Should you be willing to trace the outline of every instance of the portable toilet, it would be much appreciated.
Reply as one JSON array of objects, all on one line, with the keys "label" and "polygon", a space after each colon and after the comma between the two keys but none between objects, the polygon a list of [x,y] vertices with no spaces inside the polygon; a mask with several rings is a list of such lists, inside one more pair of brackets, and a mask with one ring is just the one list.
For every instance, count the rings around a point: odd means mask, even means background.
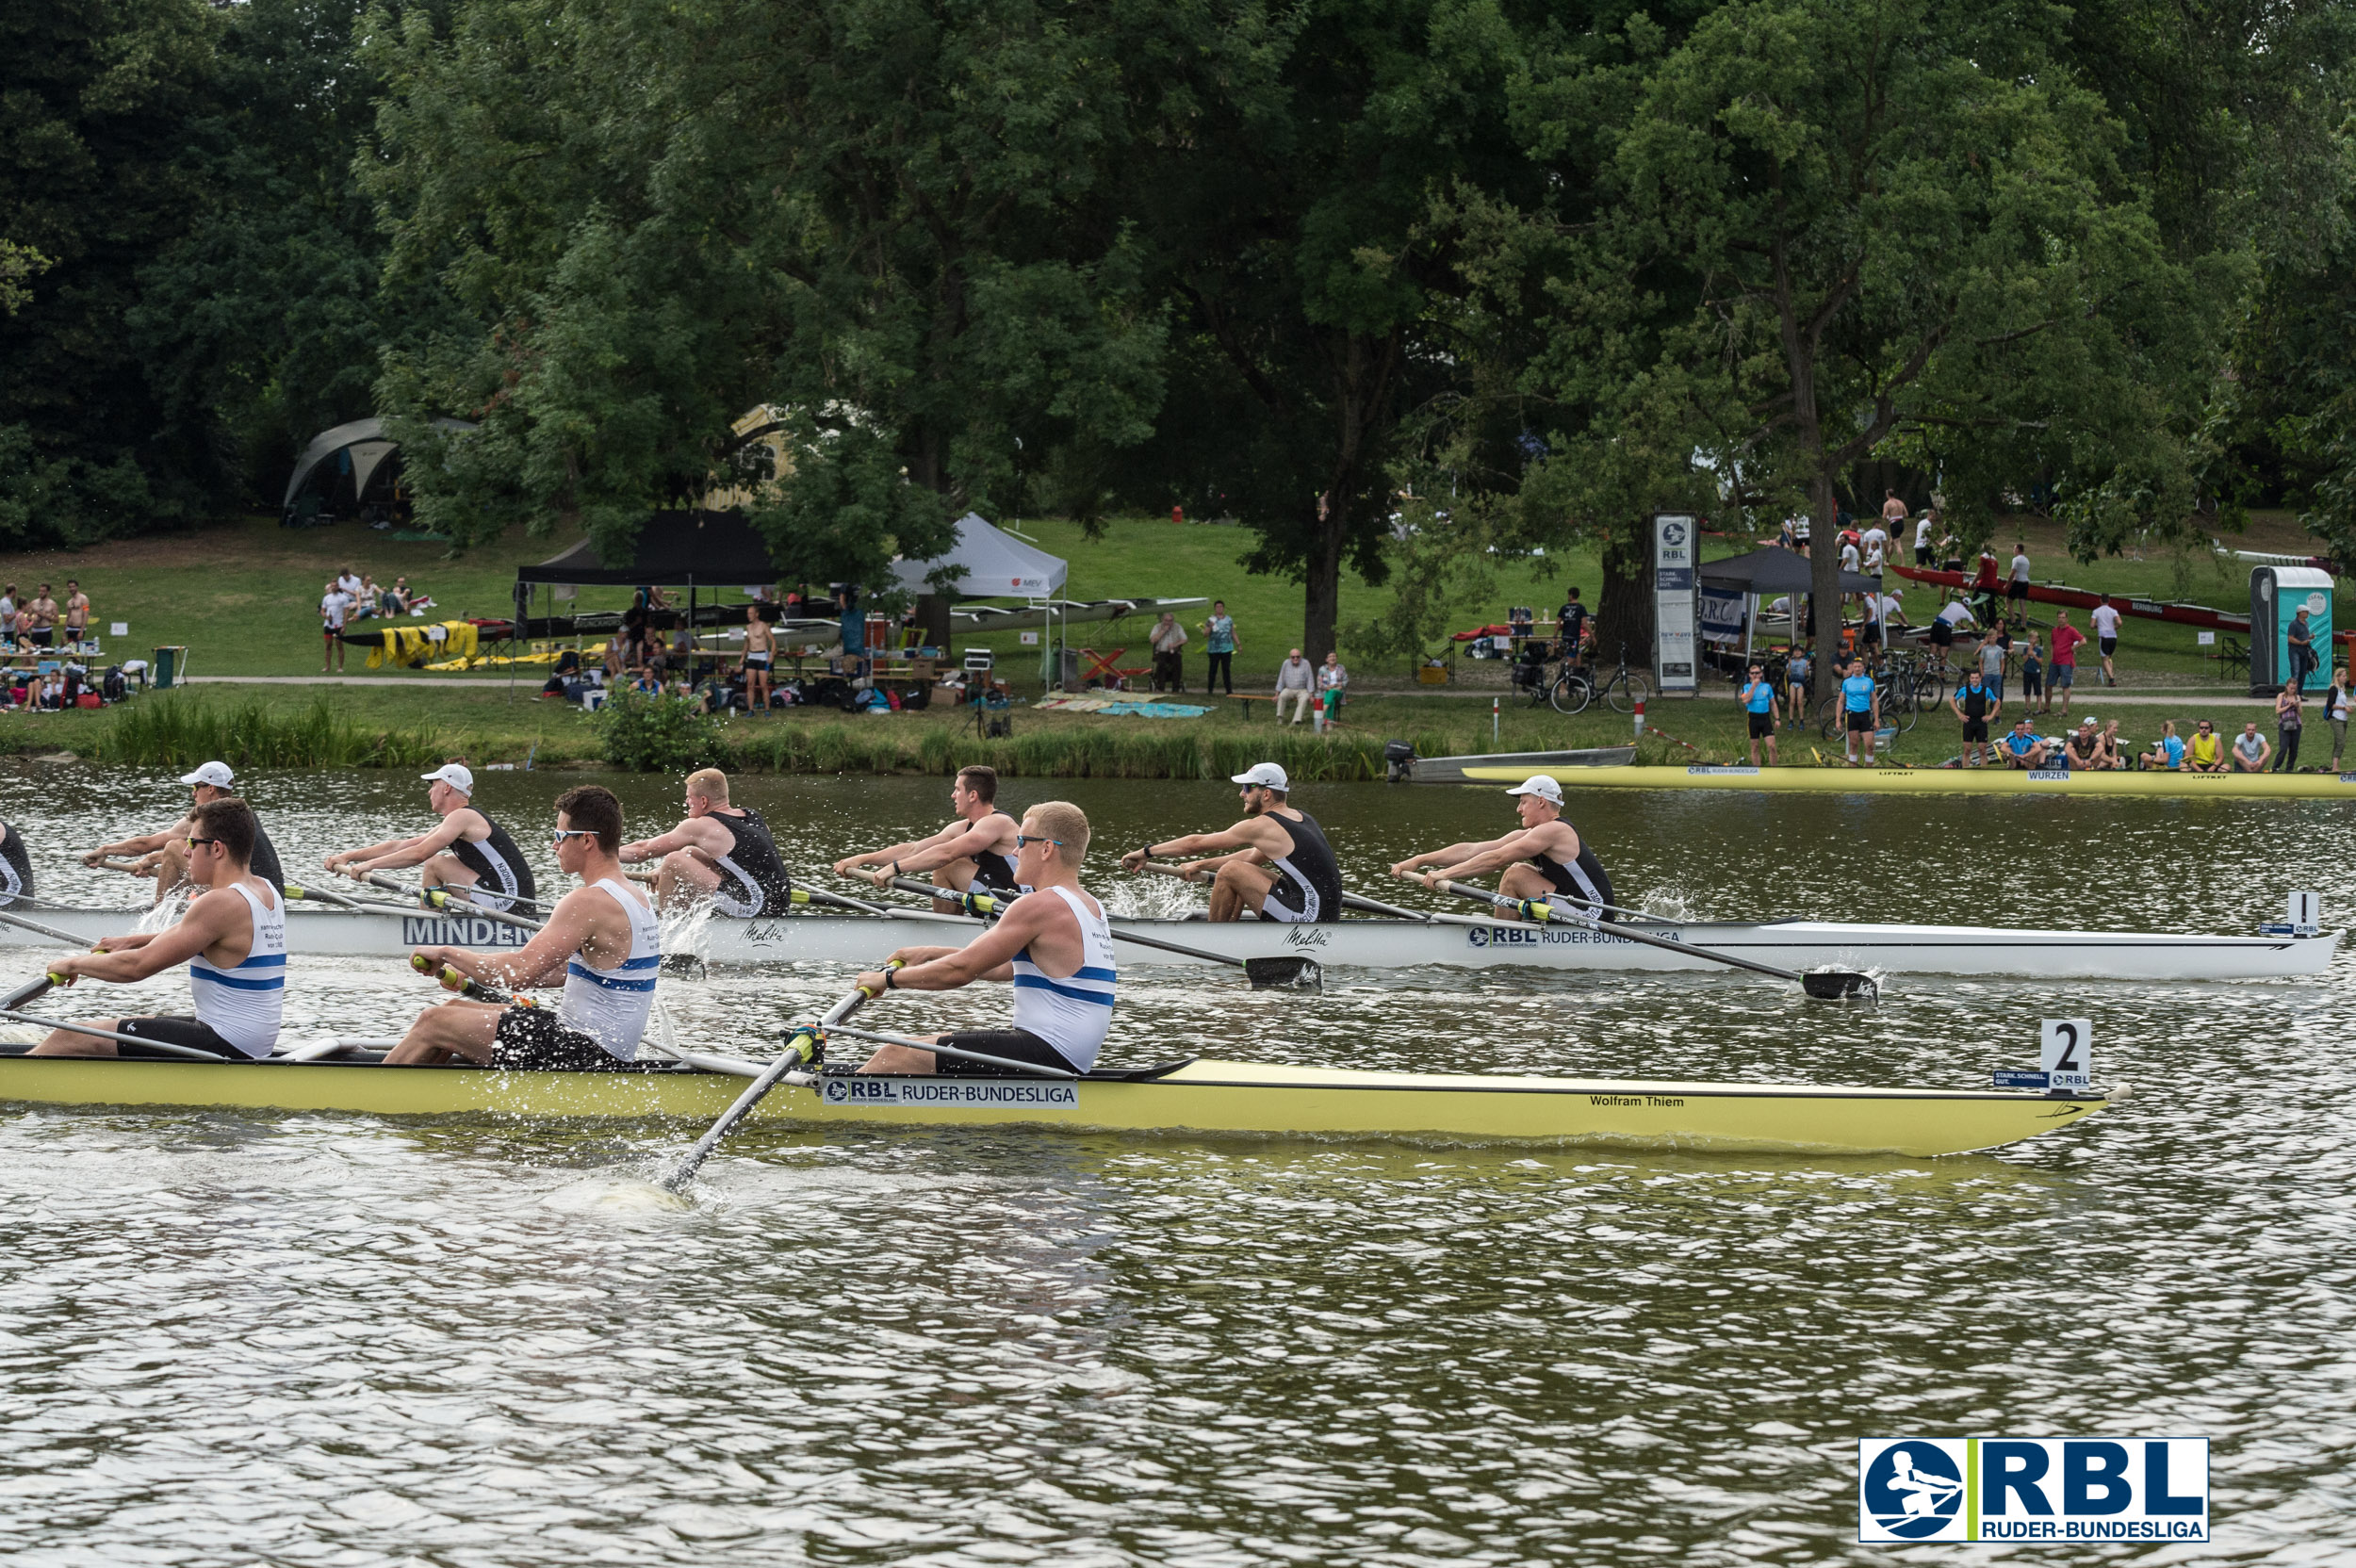
[{"label": "portable toilet", "polygon": [[2292,672],[2288,633],[2301,609],[2307,612],[2313,659],[2301,690],[2321,693],[2331,685],[2332,666],[2332,596],[2334,580],[2329,573],[2314,567],[2257,566],[2251,573],[2251,638],[2250,651],[2251,695],[2278,693]]}]

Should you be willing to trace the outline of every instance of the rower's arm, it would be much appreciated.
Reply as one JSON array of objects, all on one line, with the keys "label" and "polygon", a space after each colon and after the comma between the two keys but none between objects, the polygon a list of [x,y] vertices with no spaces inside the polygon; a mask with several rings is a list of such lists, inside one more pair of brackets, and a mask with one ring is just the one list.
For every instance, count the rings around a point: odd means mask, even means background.
[{"label": "rower's arm", "polygon": [[466,826],[466,818],[474,814],[469,810],[453,811],[429,833],[397,842],[384,853],[349,860],[346,867],[348,873],[356,876],[375,872],[403,869],[421,864],[457,841]]},{"label": "rower's arm", "polygon": [[898,971],[892,978],[891,989],[933,990],[956,989],[978,980],[1009,981],[1012,977],[1011,961],[1030,944],[1055,911],[1041,906],[1026,909],[1027,897],[1010,906],[1008,912],[964,948],[945,951],[941,956]]},{"label": "rower's arm", "polygon": [[697,841],[700,836],[694,831],[702,819],[689,819],[666,834],[621,845],[617,858],[627,864],[663,857],[681,851],[695,851],[711,855],[710,844]]},{"label": "rower's arm", "polygon": [[1244,824],[1226,830],[1189,835],[1155,841],[1123,856],[1121,861],[1125,869],[1137,871],[1152,858],[1193,858],[1211,856],[1226,856],[1244,851],[1256,851],[1263,848],[1262,844],[1243,830]]},{"label": "rower's arm", "polygon": [[85,863],[93,864],[99,859],[112,857],[154,854],[163,850],[176,835],[186,830],[178,825],[172,827],[100,845],[84,857]]},{"label": "rower's arm", "polygon": [[345,865],[358,862],[399,850],[413,841],[407,838],[396,838],[368,845],[330,855],[322,862],[327,870],[338,870]]},{"label": "rower's arm", "polygon": [[53,961],[51,971],[70,980],[86,977],[115,983],[130,983],[145,979],[185,963],[227,936],[230,924],[243,906],[242,901],[225,889],[210,891],[196,900],[179,922],[144,942],[104,953],[73,955]]},{"label": "rower's arm", "polygon": [[[582,887],[565,895],[558,904],[548,923],[526,946],[512,953],[493,955],[457,947],[431,947],[417,950],[436,970],[445,965],[474,980],[512,990],[548,985],[561,979],[570,959],[597,935],[595,906],[585,902],[596,890]],[[597,893],[610,907],[611,898]]]},{"label": "rower's arm", "polygon": [[1428,865],[1452,865],[1473,857],[1490,852],[1517,839],[1520,835],[1516,833],[1490,841],[1462,842],[1415,856],[1395,864],[1390,870],[1395,876],[1405,876]]},{"label": "rower's arm", "polygon": [[998,829],[973,823],[960,832],[948,828],[921,846],[903,856],[896,857],[901,874],[910,875],[929,871],[961,858],[974,858],[990,851],[991,842],[998,835]]},{"label": "rower's arm", "polygon": [[922,839],[892,845],[875,851],[845,858],[834,863],[833,870],[838,874],[845,874],[853,871],[872,865],[887,864],[915,854],[957,834],[960,830],[953,826]]},{"label": "rower's arm", "polygon": [[1530,827],[1478,848],[1478,852],[1455,863],[1434,862],[1448,867],[1444,872],[1433,874],[1435,879],[1461,879],[1482,875],[1518,861],[1530,858],[1544,847],[1541,836],[1543,829]]}]

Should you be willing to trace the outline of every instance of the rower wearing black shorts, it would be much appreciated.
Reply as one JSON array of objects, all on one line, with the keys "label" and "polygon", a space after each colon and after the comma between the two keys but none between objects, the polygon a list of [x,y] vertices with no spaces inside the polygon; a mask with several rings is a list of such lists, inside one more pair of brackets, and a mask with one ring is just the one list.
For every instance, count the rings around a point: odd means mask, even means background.
[{"label": "rower wearing black shorts", "polygon": [[[1506,793],[1515,798],[1521,828],[1489,841],[1459,843],[1414,856],[1392,866],[1392,874],[1422,881],[1429,888],[1499,872],[1498,890],[1510,898],[1543,901],[1561,913],[1608,921],[1617,918],[1606,906],[1617,905],[1610,878],[1595,850],[1562,815],[1563,798],[1560,783],[1548,775],[1535,775]],[[1519,919],[1518,913],[1500,912],[1497,919]]]},{"label": "rower wearing black shorts", "polygon": [[1136,872],[1156,856],[1202,857],[1177,869],[1187,881],[1213,876],[1209,920],[1233,923],[1248,908],[1264,919],[1289,923],[1331,923],[1342,917],[1342,887],[1336,857],[1315,819],[1288,804],[1289,778],[1281,765],[1265,761],[1235,776],[1247,816],[1225,831],[1182,836],[1134,851],[1121,858],[1124,868]]},{"label": "rower wearing black shorts", "polygon": [[0,821],[0,906],[8,906],[20,898],[28,898],[34,895],[34,881],[27,850],[21,834],[4,821]]},{"label": "rower wearing black shorts", "polygon": [[757,809],[730,806],[728,776],[718,769],[703,769],[689,776],[685,782],[687,818],[667,834],[621,845],[618,858],[626,865],[660,858],[662,864],[656,879],[657,904],[663,908],[681,908],[708,899],[722,915],[742,919],[786,913],[793,890],[789,874],[767,825]]},{"label": "rower wearing black shorts", "polygon": [[838,875],[860,875],[883,889],[895,877],[926,876],[945,892],[937,909],[953,913],[957,906],[948,895],[978,891],[1022,892],[1016,867],[1018,820],[994,806],[998,779],[993,768],[975,764],[958,771],[950,792],[954,820],[936,834],[839,859],[832,868]]},{"label": "rower wearing black shorts", "polygon": [[434,830],[409,838],[392,840],[326,857],[325,868],[363,882],[370,874],[417,866],[425,888],[440,888],[483,908],[504,913],[516,903],[533,904],[536,889],[532,872],[505,828],[471,804],[474,782],[469,768],[453,760],[421,778],[432,784],[428,802],[443,821]]}]

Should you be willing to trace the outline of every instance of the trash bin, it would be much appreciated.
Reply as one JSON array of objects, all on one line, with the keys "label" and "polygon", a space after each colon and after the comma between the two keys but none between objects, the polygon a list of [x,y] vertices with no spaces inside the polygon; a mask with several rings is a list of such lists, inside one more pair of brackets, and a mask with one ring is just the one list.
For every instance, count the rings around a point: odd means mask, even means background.
[{"label": "trash bin", "polygon": [[185,645],[157,646],[154,651],[152,682],[155,688],[159,690],[172,688],[185,678],[187,649]]}]

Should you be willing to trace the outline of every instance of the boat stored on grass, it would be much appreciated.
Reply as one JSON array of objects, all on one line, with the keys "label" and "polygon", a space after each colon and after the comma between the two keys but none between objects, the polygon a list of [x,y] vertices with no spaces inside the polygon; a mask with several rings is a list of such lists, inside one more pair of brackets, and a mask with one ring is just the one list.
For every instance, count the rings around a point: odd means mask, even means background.
[{"label": "boat stored on grass", "polygon": [[[829,1074],[778,1087],[751,1113],[754,1120],[782,1125],[1044,1128],[1057,1131],[1585,1145],[1727,1152],[1941,1155],[1994,1148],[2079,1122],[2123,1093],[2064,1094],[1414,1073],[1188,1059],[1128,1072],[1100,1070],[1073,1079],[989,1079]],[[729,1072],[673,1066],[629,1072],[502,1071],[468,1067],[395,1067],[327,1061],[207,1063],[0,1054],[0,1101],[54,1105],[218,1107],[272,1111],[566,1119],[670,1119],[709,1121],[730,1106],[756,1063]]]},{"label": "boat stored on grass", "polygon": [[[2245,936],[2054,930],[1790,920],[1755,923],[1659,921],[1642,929],[1665,940],[1799,970],[1835,967],[1910,973],[2098,979],[2273,979],[2320,975],[2331,963],[2340,934]],[[1580,923],[1466,921],[1444,924],[1376,917],[1307,924],[1114,918],[1115,931],[1180,942],[1226,958],[1311,957],[1327,966],[1386,970],[1432,966],[1478,969],[1521,967],[1599,972],[1675,972],[1719,967]],[[960,945],[981,927],[970,919],[910,909],[919,919],[888,920],[868,914],[795,914],[742,921],[715,915],[666,939],[666,947],[721,965],[787,962],[872,964],[897,946],[932,941]],[[404,957],[421,946],[459,946],[487,951],[524,946],[532,932],[476,914],[324,909],[290,904],[286,928],[291,955]],[[88,940],[134,929],[144,910],[42,909],[38,921]],[[1200,965],[1204,961],[1123,943],[1123,966]],[[50,945],[35,935],[0,924],[0,944]]]},{"label": "boat stored on grass", "polygon": [[1942,767],[1759,767],[1695,764],[1684,767],[1635,766],[1617,768],[1509,768],[1472,766],[1464,769],[1467,781],[1481,784],[1520,783],[1532,773],[1545,774],[1567,787],[1589,789],[1706,790],[1788,792],[1955,793],[2356,799],[2356,774],[2197,773],[2182,771],[2095,771]]}]

